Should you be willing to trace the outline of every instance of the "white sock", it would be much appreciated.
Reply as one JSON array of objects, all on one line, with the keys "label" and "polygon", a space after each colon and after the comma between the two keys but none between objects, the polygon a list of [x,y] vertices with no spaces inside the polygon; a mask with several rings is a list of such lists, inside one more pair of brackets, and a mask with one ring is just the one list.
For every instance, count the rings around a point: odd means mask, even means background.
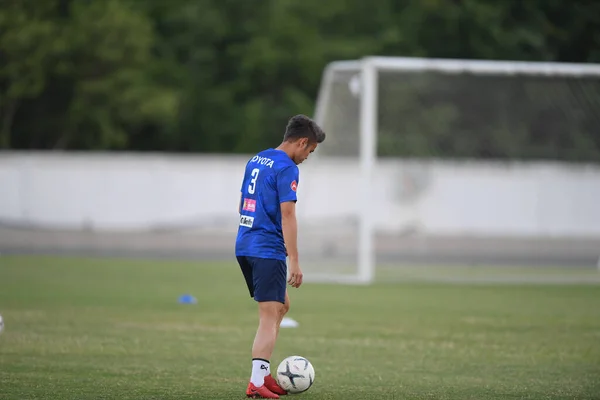
[{"label": "white sock", "polygon": [[264,385],[264,379],[267,374],[270,373],[270,365],[269,361],[262,359],[256,358],[252,360],[252,373],[250,381],[255,387],[259,387]]}]

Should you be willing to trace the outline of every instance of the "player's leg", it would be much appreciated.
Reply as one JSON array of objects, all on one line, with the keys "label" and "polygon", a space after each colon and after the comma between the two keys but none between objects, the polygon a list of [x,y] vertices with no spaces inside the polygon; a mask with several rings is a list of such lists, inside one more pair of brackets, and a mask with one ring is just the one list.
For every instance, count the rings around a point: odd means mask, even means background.
[{"label": "player's leg", "polygon": [[285,297],[285,301],[284,306],[281,311],[277,326],[277,336],[278,336],[280,328],[282,321],[285,316],[289,311],[290,307],[290,301],[287,290],[286,289]]},{"label": "player's leg", "polygon": [[[259,302],[259,324],[254,341],[252,349],[252,353],[253,361],[259,361],[258,363],[253,362],[253,383],[257,386],[264,384],[264,376],[270,372],[270,368],[269,361],[271,358],[275,345],[277,339],[278,325],[284,304],[276,301],[267,301],[263,302]],[[260,372],[259,376],[254,376],[254,372]],[[258,371],[255,371],[254,365],[258,367]]]},{"label": "player's leg", "polygon": [[[270,361],[277,338],[279,326],[286,309],[286,274],[285,263],[278,260],[268,259],[250,258],[253,271],[254,297],[259,306],[259,323],[252,349],[252,374],[247,395],[253,390],[257,391],[265,385],[265,377],[270,375]],[[271,388],[284,394],[283,390],[276,385],[268,384]],[[265,387],[272,396],[277,396]]]},{"label": "player's leg", "polygon": [[[271,372],[269,368],[264,379],[264,385],[270,390],[274,393],[280,395],[284,395],[288,393],[284,389],[280,387],[275,378],[272,377]],[[285,301],[283,306],[280,310],[280,314],[278,318],[276,332],[276,337],[278,337],[280,327],[282,320],[286,314],[289,310],[290,306],[290,300],[286,289],[285,296]]]}]

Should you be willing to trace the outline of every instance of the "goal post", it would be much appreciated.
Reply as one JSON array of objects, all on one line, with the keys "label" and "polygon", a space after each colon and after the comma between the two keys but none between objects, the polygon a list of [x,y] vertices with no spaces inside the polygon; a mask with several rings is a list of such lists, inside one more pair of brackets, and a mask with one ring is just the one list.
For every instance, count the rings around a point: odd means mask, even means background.
[{"label": "goal post", "polygon": [[[328,270],[328,261],[319,262],[318,273],[306,274],[310,280],[368,284],[376,280],[378,264],[394,264],[395,240],[397,233],[410,228],[409,223],[411,208],[403,203],[381,205],[377,198],[388,185],[395,192],[406,191],[399,182],[387,181],[378,172],[383,159],[397,161],[410,156],[396,151],[402,148],[405,140],[422,141],[425,147],[427,135],[437,135],[445,129],[459,129],[493,136],[501,132],[517,132],[526,124],[533,124],[533,112],[527,114],[528,107],[543,108],[544,102],[566,115],[564,125],[583,118],[597,118],[600,107],[600,65],[563,63],[411,58],[401,57],[366,57],[359,60],[338,61],[330,63],[324,69],[315,109],[315,118],[327,134],[326,144],[317,150],[315,163],[329,165],[333,177],[336,163],[347,163],[352,166],[359,190],[355,191],[357,198],[353,211],[356,220],[355,235],[343,239],[357,250],[347,262],[355,264],[343,275]],[[478,116],[479,109],[474,109],[470,118],[462,117],[476,107],[481,107],[486,116]],[[405,209],[402,219],[391,211]],[[379,240],[381,231],[388,233],[391,238]],[[458,109],[450,109],[448,104],[458,103]],[[576,83],[582,78],[594,80],[590,82]],[[514,105],[514,98],[526,97]],[[422,233],[428,234],[427,227],[421,227]],[[448,121],[456,123],[449,128]],[[398,256],[398,263],[404,261]]]},{"label": "goal post", "polygon": [[[323,75],[315,109],[315,120],[328,132],[336,132],[335,122],[329,118],[331,110],[342,97],[357,102],[358,114],[354,114],[358,119],[355,124],[358,128],[358,134],[351,138],[345,137],[339,138],[337,133],[333,133],[334,143],[330,144],[328,139],[327,147],[332,146],[334,151],[325,151],[325,158],[329,153],[338,156],[347,156],[336,152],[344,140],[354,141],[358,147],[356,154],[357,158],[356,163],[358,167],[358,181],[357,186],[361,188],[359,195],[360,200],[357,215],[357,247],[355,273],[343,277],[332,275],[325,278],[321,274],[316,275],[316,280],[361,284],[370,284],[375,278],[376,255],[374,249],[374,228],[372,216],[367,207],[371,202],[373,177],[377,155],[377,69],[372,57],[361,60],[339,61],[330,63],[325,69]],[[341,93],[334,94],[334,87],[338,81],[342,82]],[[318,155],[322,154],[321,150]]]},{"label": "goal post", "polygon": [[373,216],[368,206],[372,204],[371,199],[373,191],[373,182],[377,152],[377,74],[376,65],[368,59],[362,64],[360,84],[358,91],[360,95],[360,110],[359,152],[361,176],[361,204],[359,222],[359,243],[358,260],[359,282],[371,283],[374,278],[376,259],[374,248],[374,225]]}]

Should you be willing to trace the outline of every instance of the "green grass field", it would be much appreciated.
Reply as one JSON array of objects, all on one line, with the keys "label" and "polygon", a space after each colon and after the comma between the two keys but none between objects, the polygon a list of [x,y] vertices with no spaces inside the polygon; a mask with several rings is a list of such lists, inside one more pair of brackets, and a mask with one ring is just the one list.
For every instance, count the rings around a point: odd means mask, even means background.
[{"label": "green grass field", "polygon": [[[283,329],[272,361],[274,368],[285,356],[297,354],[312,360],[316,371],[315,385],[306,393],[289,397],[300,399],[600,399],[600,285],[454,285],[415,284],[379,284],[367,287],[308,284],[290,291],[292,306],[290,316],[301,323],[298,329]],[[256,305],[249,297],[236,264],[26,257],[0,257],[0,314],[5,318],[5,330],[0,336],[0,399],[145,399],[243,399],[250,370],[250,349],[256,325]],[[181,305],[176,301],[182,293],[191,293],[199,300],[197,305]]]}]

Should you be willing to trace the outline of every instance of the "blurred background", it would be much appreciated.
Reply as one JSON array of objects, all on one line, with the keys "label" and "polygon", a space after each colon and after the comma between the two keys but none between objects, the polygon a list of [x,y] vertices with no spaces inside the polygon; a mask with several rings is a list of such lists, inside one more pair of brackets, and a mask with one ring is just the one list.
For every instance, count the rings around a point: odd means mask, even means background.
[{"label": "blurred background", "polygon": [[[233,260],[240,183],[245,162],[253,153],[280,143],[288,117],[301,113],[314,116],[326,68],[331,62],[377,56],[584,63],[600,63],[600,3],[584,1],[379,0],[374,3],[357,0],[143,0],[1,0],[0,19],[0,254],[38,253]],[[467,76],[455,79],[446,77],[411,78],[408,91],[403,75],[381,74],[379,102],[378,163],[373,204],[378,264],[541,266],[595,269],[600,251],[600,74],[586,76],[556,77]],[[301,249],[309,260],[356,263],[356,225],[361,190],[352,185],[358,163],[358,120],[349,76],[342,77],[346,93],[330,99],[330,112],[322,118],[329,137],[315,158],[301,167],[300,199]]]}]

